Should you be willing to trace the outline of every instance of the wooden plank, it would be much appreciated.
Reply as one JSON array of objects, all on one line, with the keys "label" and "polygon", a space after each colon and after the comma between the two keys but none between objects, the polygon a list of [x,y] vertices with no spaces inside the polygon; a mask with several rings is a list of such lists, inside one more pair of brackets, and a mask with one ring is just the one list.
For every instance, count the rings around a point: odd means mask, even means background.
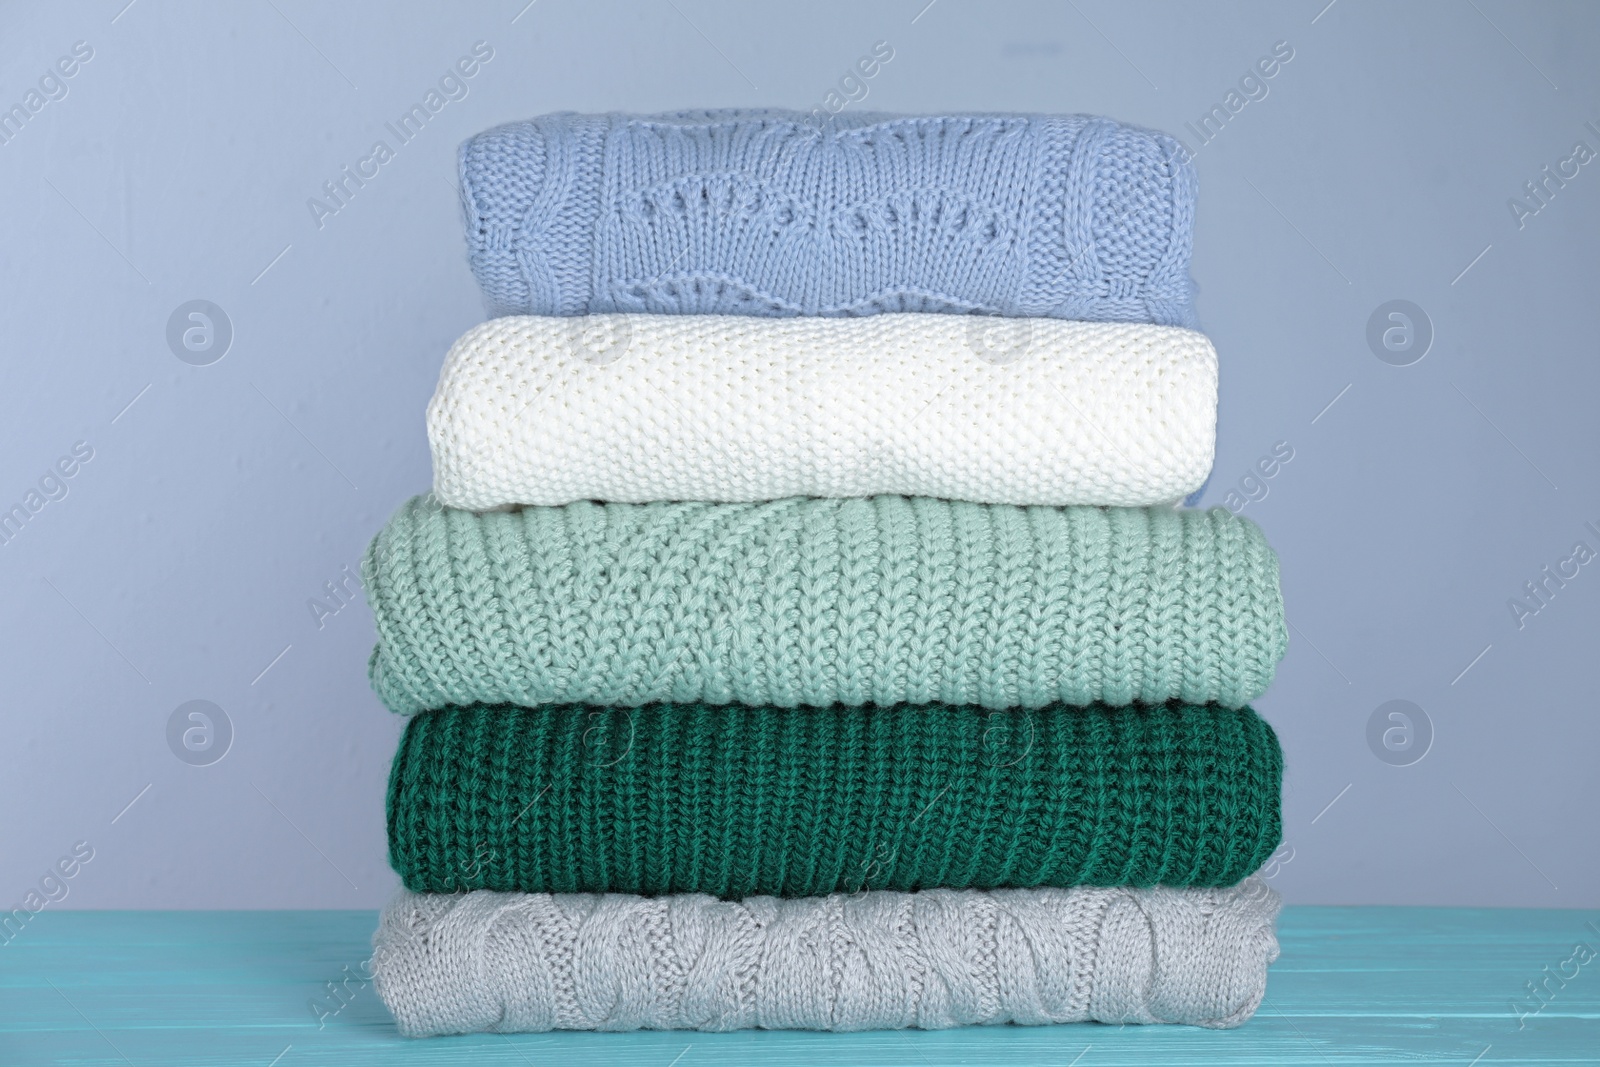
[{"label": "wooden plank", "polygon": [[[376,916],[370,912],[44,912],[0,951],[0,1065],[218,1065],[537,1064],[635,1063],[668,1067],[760,1061],[769,1067],[809,1064],[1023,1065],[1346,1064],[1600,1064],[1600,958],[1565,966],[1568,977],[1548,979],[1545,1001],[1534,1000],[1525,985],[1560,973],[1579,942],[1600,951],[1600,913],[1528,910],[1299,907],[1287,909],[1279,929],[1284,954],[1272,970],[1267,1001],[1255,1019],[1236,1031],[1099,1025],[837,1035],[780,1032],[491,1035],[409,1041],[399,1037],[371,986],[359,980]],[[346,994],[330,995],[328,985],[349,978]],[[323,998],[321,1019],[311,1001]]]}]

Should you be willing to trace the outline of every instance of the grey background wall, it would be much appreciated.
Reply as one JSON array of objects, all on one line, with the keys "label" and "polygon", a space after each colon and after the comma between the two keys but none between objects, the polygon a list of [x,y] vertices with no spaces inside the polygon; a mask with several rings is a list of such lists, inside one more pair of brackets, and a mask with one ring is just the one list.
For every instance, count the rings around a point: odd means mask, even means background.
[{"label": "grey background wall", "polygon": [[[382,790],[399,726],[366,688],[372,621],[347,575],[387,513],[430,481],[422,414],[445,349],[484,313],[464,259],[453,173],[454,147],[477,129],[545,111],[821,104],[858,57],[887,40],[895,55],[851,106],[890,111],[1025,110],[1098,112],[1176,133],[1194,149],[1202,185],[1194,265],[1203,322],[1224,361],[1217,468],[1202,502],[1244,507],[1280,551],[1292,646],[1262,710],[1287,749],[1286,843],[1270,873],[1291,902],[1600,906],[1597,644],[1600,630],[1600,420],[1596,420],[1600,167],[1574,146],[1600,152],[1600,11],[1588,4],[1468,3],[982,4],[969,0],[756,4],[695,0],[332,7],[300,0],[222,4],[109,1],[0,11],[0,107],[24,106],[1,145],[0,506],[28,513],[0,545],[1,906],[18,901],[82,841],[92,850],[57,907],[376,907],[395,884],[384,858]],[[494,54],[406,145],[385,131],[478,42]],[[307,205],[382,138],[395,155],[332,215]],[[1270,80],[1239,82],[1279,41],[1293,53]],[[211,301],[211,334],[183,305]],[[1252,474],[1282,441],[1293,459]],[[1207,142],[1191,130],[1217,104]],[[1390,300],[1416,305],[1391,321]]]}]

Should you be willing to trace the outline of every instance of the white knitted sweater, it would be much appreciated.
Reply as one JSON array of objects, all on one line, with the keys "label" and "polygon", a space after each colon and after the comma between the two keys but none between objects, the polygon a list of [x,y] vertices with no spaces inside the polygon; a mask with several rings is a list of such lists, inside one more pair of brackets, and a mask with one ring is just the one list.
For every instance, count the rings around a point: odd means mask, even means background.
[{"label": "white knitted sweater", "polygon": [[727,902],[703,895],[518,894],[483,891],[449,895],[399,893],[386,908],[374,938],[373,972],[378,991],[405,1035],[564,1029],[935,1029],[971,1024],[1075,1022],[1178,1022],[1224,1029],[1248,1020],[1264,996],[1267,965],[1279,955],[1273,926],[1282,902],[1263,881],[1253,878],[1229,889],[1103,888],[878,892],[786,899],[759,897]]},{"label": "white knitted sweater", "polygon": [[469,330],[450,350],[427,414],[436,496],[443,505],[481,511],[512,505],[562,505],[578,500],[743,502],[801,496],[857,497],[887,494],[1022,505],[1143,506],[1175,502],[1204,483],[1213,459],[1218,362],[1205,336],[1179,327],[933,314],[887,314],[858,318],[624,315],[500,318]]}]

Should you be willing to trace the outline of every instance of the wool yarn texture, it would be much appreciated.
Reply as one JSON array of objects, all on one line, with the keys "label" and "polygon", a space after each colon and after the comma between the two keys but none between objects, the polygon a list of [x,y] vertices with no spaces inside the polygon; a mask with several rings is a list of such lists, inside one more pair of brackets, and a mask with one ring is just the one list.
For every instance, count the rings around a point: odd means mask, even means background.
[{"label": "wool yarn texture", "polygon": [[1279,954],[1274,925],[1282,903],[1275,891],[1254,877],[1230,889],[938,890],[727,902],[704,896],[476,893],[426,896],[401,890],[384,910],[373,941],[375,988],[406,1036],[551,1030],[940,1029],[971,1024],[1182,1023],[1215,1028],[1237,1027],[1252,1015],[1264,997],[1267,967]]},{"label": "wool yarn texture", "polygon": [[1166,135],[1084,115],[959,115],[911,117],[845,112],[821,123],[802,113],[776,110],[722,110],[650,115],[556,113],[482,132],[460,146],[459,167],[469,259],[492,314],[576,315],[615,312],[776,316],[850,316],[900,311],[947,312],[1196,326],[1189,271],[1196,190],[1195,170],[1178,141]]},{"label": "wool yarn texture", "polygon": [[1179,705],[1122,708],[1057,706],[983,713],[949,705],[849,706],[806,710],[699,704],[609,708],[580,705],[449,708],[414,717],[408,724],[391,771],[387,806],[390,862],[409,889],[426,892],[499,891],[804,896],[856,891],[1092,885],[1233,885],[1265,863],[1281,840],[1282,751],[1270,726],[1251,710]]},{"label": "wool yarn texture", "polygon": [[1167,702],[1242,706],[1264,692],[1287,645],[1277,561],[1257,526],[1224,510],[1024,507],[884,496],[866,499],[790,499],[764,503],[576,504],[481,514],[443,507],[426,495],[404,504],[371,544],[362,567],[379,637],[368,670],[376,693],[392,711],[409,714],[450,705],[577,703],[630,706],[662,701],[783,706],[944,702],[994,708]]},{"label": "wool yarn texture", "polygon": [[1217,360],[1204,335],[1177,327],[951,315],[887,314],[853,319],[638,315],[500,318],[475,327],[452,346],[427,413],[436,498],[443,505],[481,511],[511,505],[564,505],[578,500],[746,502],[793,497],[921,496],[1005,504],[1142,506],[1176,502],[1202,485],[1212,465],[1217,401]]}]

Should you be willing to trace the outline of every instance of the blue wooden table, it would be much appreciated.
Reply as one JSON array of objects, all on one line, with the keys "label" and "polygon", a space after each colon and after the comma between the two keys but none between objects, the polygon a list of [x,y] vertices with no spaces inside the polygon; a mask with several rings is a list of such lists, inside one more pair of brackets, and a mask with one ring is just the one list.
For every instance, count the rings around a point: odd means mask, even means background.
[{"label": "blue wooden table", "polygon": [[1286,909],[1279,929],[1283,955],[1271,971],[1266,1002],[1255,1018],[1238,1030],[1089,1025],[836,1035],[780,1032],[493,1035],[407,1040],[398,1036],[381,1002],[363,978],[374,912],[42,912],[0,951],[0,1065],[208,1065],[539,1064],[627,1063],[666,1067],[758,1063],[768,1067],[805,1064],[989,1064],[1097,1067],[1113,1064],[1579,1064],[1600,1062],[1600,913],[1570,911],[1303,907]]}]

